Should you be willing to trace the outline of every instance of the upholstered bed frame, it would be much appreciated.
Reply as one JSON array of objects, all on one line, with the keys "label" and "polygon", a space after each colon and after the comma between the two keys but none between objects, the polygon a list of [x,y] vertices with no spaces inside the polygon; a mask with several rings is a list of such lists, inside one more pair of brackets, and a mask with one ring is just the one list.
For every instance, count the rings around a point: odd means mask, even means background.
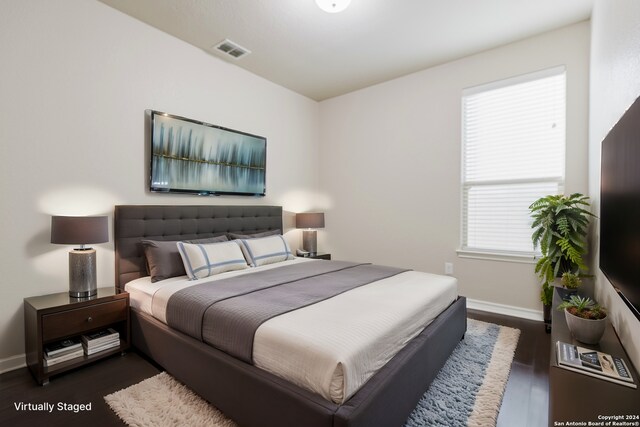
[{"label": "upholstered bed frame", "polygon": [[[147,314],[132,309],[132,342],[137,349],[151,358],[175,377],[236,421],[242,427],[294,426],[315,427],[386,427],[401,426],[466,331],[466,299],[460,297],[441,314],[364,385],[358,392],[342,405],[338,405],[269,373],[234,358],[229,355],[168,327]],[[282,229],[282,208],[277,206],[116,206],[114,218],[117,287],[123,290],[126,283],[147,274],[140,241],[144,239],[167,240],[183,240],[213,236],[229,232],[246,232]]]}]

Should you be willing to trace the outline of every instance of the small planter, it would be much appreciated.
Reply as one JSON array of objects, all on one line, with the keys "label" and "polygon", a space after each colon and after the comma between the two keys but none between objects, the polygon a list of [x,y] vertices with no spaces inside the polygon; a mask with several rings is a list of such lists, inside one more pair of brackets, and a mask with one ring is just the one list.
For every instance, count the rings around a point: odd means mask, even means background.
[{"label": "small planter", "polygon": [[577,290],[569,289],[566,288],[561,286],[556,286],[556,289],[558,294],[562,300],[563,301],[569,301],[572,295],[577,295]]},{"label": "small planter", "polygon": [[546,334],[551,332],[551,325],[552,321],[551,310],[552,306],[549,304],[547,305],[543,305],[543,316]]},{"label": "small planter", "polygon": [[586,344],[597,344],[605,333],[607,317],[598,320],[586,319],[573,315],[565,308],[565,318],[570,331],[574,338],[579,341]]},{"label": "small planter", "polygon": [[577,294],[579,288],[582,284],[582,279],[578,274],[570,272],[564,272],[561,277],[559,281],[561,286],[566,290],[568,296],[575,295]]}]

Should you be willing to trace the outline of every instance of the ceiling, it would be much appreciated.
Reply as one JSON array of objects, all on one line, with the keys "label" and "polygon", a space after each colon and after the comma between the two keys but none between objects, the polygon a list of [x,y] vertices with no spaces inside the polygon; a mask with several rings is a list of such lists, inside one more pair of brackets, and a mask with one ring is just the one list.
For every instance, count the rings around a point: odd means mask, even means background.
[{"label": "ceiling", "polygon": [[[590,18],[593,0],[352,0],[350,6],[342,13],[330,14],[319,9],[313,0],[99,0],[106,4],[255,74],[318,101],[333,97],[420,70]],[[237,60],[217,52],[213,47],[227,38],[252,52]]]}]

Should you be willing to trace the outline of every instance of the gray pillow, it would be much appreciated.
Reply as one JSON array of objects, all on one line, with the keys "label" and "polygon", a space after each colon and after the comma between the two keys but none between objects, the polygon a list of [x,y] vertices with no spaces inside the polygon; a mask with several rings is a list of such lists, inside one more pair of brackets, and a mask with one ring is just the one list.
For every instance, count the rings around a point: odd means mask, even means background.
[{"label": "gray pillow", "polygon": [[271,230],[247,234],[233,233],[227,233],[227,237],[231,240],[242,239],[248,239],[266,237],[276,235],[281,235],[281,229],[277,229],[275,230]]},{"label": "gray pillow", "polygon": [[[177,241],[141,240],[146,259],[147,271],[151,277],[151,282],[155,282],[167,279],[173,277],[186,275],[183,262],[176,245]],[[229,240],[226,235],[222,235],[214,237],[190,240],[185,240],[186,243],[215,243]]]}]

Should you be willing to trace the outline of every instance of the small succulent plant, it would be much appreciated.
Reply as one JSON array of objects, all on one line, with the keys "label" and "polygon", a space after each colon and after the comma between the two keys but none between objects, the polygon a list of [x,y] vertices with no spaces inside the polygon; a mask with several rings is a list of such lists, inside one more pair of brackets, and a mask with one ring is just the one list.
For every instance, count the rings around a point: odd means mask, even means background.
[{"label": "small succulent plant", "polygon": [[558,310],[565,310],[574,315],[585,319],[598,320],[607,316],[605,309],[597,304],[596,302],[589,298],[576,295],[572,295],[569,300],[562,303],[558,306]]},{"label": "small succulent plant", "polygon": [[568,289],[577,289],[582,283],[582,281],[578,274],[577,274],[570,272],[564,272],[562,275],[561,280],[561,284]]}]

